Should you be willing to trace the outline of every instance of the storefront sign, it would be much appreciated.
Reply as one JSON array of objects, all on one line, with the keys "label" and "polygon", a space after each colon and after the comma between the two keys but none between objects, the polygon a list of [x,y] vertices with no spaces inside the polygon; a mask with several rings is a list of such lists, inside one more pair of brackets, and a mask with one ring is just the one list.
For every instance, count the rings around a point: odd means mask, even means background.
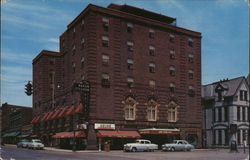
[{"label": "storefront sign", "polygon": [[178,131],[140,131],[140,134],[180,134],[180,132]]},{"label": "storefront sign", "polygon": [[95,129],[110,129],[115,130],[115,124],[99,123],[95,123],[94,128]]}]

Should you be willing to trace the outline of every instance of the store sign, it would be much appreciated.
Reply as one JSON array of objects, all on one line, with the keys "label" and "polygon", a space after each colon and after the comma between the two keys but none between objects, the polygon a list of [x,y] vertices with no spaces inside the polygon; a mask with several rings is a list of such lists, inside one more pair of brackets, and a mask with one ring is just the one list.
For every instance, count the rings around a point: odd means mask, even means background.
[{"label": "store sign", "polygon": [[141,135],[142,134],[170,134],[168,135],[175,134],[180,134],[180,132],[178,131],[163,131],[159,130],[157,131],[151,130],[147,130],[149,131],[139,131]]},{"label": "store sign", "polygon": [[95,129],[110,129],[115,130],[115,124],[99,123],[95,123],[94,128]]}]

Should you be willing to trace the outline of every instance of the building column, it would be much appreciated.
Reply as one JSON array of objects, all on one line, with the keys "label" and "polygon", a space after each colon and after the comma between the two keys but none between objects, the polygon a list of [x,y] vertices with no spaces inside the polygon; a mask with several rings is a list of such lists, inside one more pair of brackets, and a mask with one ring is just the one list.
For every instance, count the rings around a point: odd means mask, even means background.
[{"label": "building column", "polygon": [[220,114],[222,122],[224,122],[225,119],[224,114],[225,110],[224,109],[226,108],[222,107],[221,108],[221,116]]},{"label": "building column", "polygon": [[215,145],[218,145],[219,140],[218,137],[219,139],[218,130],[215,130]]},{"label": "building column", "polygon": [[250,108],[246,107],[245,108],[245,117],[246,121],[249,121],[248,116],[248,109]]},{"label": "building column", "polygon": [[218,120],[218,108],[216,106],[215,111],[215,122],[219,121]]},{"label": "building column", "polygon": [[243,111],[242,113],[242,107],[240,107],[240,121],[244,120],[243,119],[243,113],[242,115]]},{"label": "building column", "polygon": [[222,140],[220,141],[222,141],[222,145],[225,145],[225,132],[224,131],[226,130],[222,129],[221,132],[221,136]]}]

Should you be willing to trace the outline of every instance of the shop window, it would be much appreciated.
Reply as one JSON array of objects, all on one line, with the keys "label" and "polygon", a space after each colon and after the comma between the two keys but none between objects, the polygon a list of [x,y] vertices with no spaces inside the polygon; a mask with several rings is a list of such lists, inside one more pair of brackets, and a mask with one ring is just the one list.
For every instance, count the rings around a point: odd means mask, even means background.
[{"label": "shop window", "polygon": [[188,40],[188,46],[193,47],[193,40],[194,39],[190,38]]},{"label": "shop window", "polygon": [[128,33],[132,33],[133,29],[133,24],[131,23],[127,23],[127,31]]},{"label": "shop window", "polygon": [[189,79],[193,79],[194,77],[194,71],[192,70],[188,70],[188,75]]},{"label": "shop window", "polygon": [[188,88],[188,95],[192,97],[195,96],[195,90],[193,85],[189,85]]},{"label": "shop window", "polygon": [[170,92],[174,93],[175,91],[175,83],[172,82],[172,84],[171,82],[169,86]]},{"label": "shop window", "polygon": [[155,56],[155,47],[150,45],[149,48],[149,55],[151,56]]},{"label": "shop window", "polygon": [[109,27],[109,18],[105,17],[102,18],[103,27],[105,31],[108,31]]},{"label": "shop window", "polygon": [[103,73],[102,76],[102,87],[105,88],[110,88],[110,78],[108,73]]},{"label": "shop window", "polygon": [[169,69],[170,76],[175,76],[175,70],[174,66],[170,66]]},{"label": "shop window", "polygon": [[130,97],[126,99],[125,102],[123,102],[125,106],[124,108],[125,114],[125,120],[135,120],[136,114],[136,106],[138,103],[132,98]]},{"label": "shop window", "polygon": [[149,87],[153,89],[157,88],[156,87],[156,83],[155,80],[149,80]]},{"label": "shop window", "polygon": [[188,61],[189,63],[193,63],[194,62],[194,58],[193,54],[189,54],[188,57]]},{"label": "shop window", "polygon": [[149,38],[154,39],[155,37],[155,31],[152,29],[150,29],[149,32]]},{"label": "shop window", "polygon": [[107,65],[108,65],[109,61],[109,56],[105,54],[102,54],[102,64]]},{"label": "shop window", "polygon": [[134,63],[133,59],[127,59],[127,64],[128,70],[133,70],[133,67]]},{"label": "shop window", "polygon": [[173,43],[175,42],[175,36],[172,34],[170,34],[169,37],[169,41]]},{"label": "shop window", "polygon": [[127,84],[129,88],[132,88],[134,85],[134,78],[130,77],[128,77],[127,80]]},{"label": "shop window", "polygon": [[155,73],[155,64],[153,63],[149,63],[149,72],[151,73]]},{"label": "shop window", "polygon": [[175,50],[174,49],[170,49],[170,59],[175,59]]},{"label": "shop window", "polygon": [[128,51],[133,52],[133,48],[134,44],[132,41],[127,41],[127,45]]},{"label": "shop window", "polygon": [[107,36],[102,36],[102,46],[105,47],[109,47],[109,37]]}]

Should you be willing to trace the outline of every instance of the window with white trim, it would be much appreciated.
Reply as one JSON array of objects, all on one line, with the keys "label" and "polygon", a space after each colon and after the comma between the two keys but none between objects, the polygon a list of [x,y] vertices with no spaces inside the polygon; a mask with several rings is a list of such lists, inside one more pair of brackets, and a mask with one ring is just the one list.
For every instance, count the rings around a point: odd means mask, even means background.
[{"label": "window with white trim", "polygon": [[105,17],[102,17],[102,21],[104,30],[107,31],[108,31],[109,27],[109,18]]},{"label": "window with white trim", "polygon": [[175,59],[175,51],[172,47],[172,49],[170,49],[170,59]]},{"label": "window with white trim", "polygon": [[192,38],[188,38],[188,46],[193,47],[193,39]]},{"label": "window with white trim", "polygon": [[193,85],[189,85],[188,88],[188,95],[190,96],[194,96],[195,94],[195,89]]},{"label": "window with white trim", "polygon": [[111,87],[110,86],[110,78],[108,73],[103,73],[102,76],[102,87],[107,88]]},{"label": "window with white trim", "polygon": [[194,77],[194,71],[190,69],[189,71],[188,69],[188,77],[189,79],[193,79]]},{"label": "window with white trim", "polygon": [[170,92],[174,93],[175,91],[175,83],[173,82],[171,82],[169,86]]},{"label": "window with white trim", "polygon": [[174,102],[170,102],[168,106],[168,122],[176,122],[178,119],[177,104]]},{"label": "window with white trim", "polygon": [[175,76],[175,67],[174,66],[170,66],[169,68],[169,72],[171,76]]},{"label": "window with white trim", "polygon": [[109,62],[109,56],[105,54],[102,54],[102,64],[107,65]]},{"label": "window with white trim", "polygon": [[169,41],[173,43],[174,41],[175,43],[175,36],[172,34],[170,34],[169,37]]},{"label": "window with white trim", "polygon": [[155,89],[156,85],[156,84],[155,80],[149,80],[149,87],[153,89]]},{"label": "window with white trim", "polygon": [[125,116],[125,120],[135,120],[136,114],[136,106],[138,103],[132,98],[130,97],[126,99],[125,102],[123,102],[125,106],[124,108]]},{"label": "window with white trim", "polygon": [[133,70],[133,67],[134,63],[133,59],[127,59],[127,66],[128,70]]},{"label": "window with white trim", "polygon": [[109,37],[107,36],[102,36],[102,46],[105,47],[109,47]]},{"label": "window with white trim", "polygon": [[150,121],[156,121],[157,119],[157,106],[158,106],[156,102],[154,100],[150,100],[147,105],[148,105],[147,108],[147,120]]},{"label": "window with white trim", "polygon": [[155,63],[151,62],[150,64],[149,62],[149,72],[151,73],[155,73]]},{"label": "window with white trim", "polygon": [[127,41],[127,45],[128,51],[133,52],[133,48],[134,44],[132,41]]},{"label": "window with white trim", "polygon": [[188,61],[189,63],[193,63],[194,59],[194,55],[193,54],[189,54],[188,57]]},{"label": "window with white trim", "polygon": [[155,35],[155,31],[153,29],[149,29],[149,38],[150,38],[154,39]]},{"label": "window with white trim", "polygon": [[129,88],[133,87],[134,82],[134,78],[130,77],[128,77],[127,80],[127,84]]},{"label": "window with white trim", "polygon": [[155,56],[155,47],[151,45],[149,47],[149,55],[151,56]]},{"label": "window with white trim", "polygon": [[133,29],[133,24],[131,23],[127,23],[127,31],[128,33],[132,33]]}]

